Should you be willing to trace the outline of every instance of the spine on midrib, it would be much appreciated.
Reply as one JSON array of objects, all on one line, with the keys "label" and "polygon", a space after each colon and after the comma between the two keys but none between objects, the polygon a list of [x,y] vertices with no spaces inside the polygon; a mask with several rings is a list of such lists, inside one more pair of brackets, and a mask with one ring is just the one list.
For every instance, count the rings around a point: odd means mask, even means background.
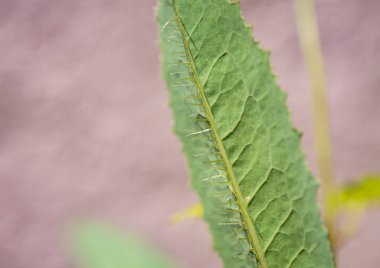
[{"label": "spine on midrib", "polygon": [[181,34],[181,38],[183,42],[185,53],[189,64],[191,76],[198,92],[201,97],[202,104],[210,126],[211,133],[216,143],[222,159],[232,191],[237,201],[244,224],[247,231],[248,240],[257,259],[260,268],[269,268],[265,257],[265,253],[261,246],[257,232],[249,212],[242,193],[230,162],[227,155],[223,142],[218,133],[211,108],[207,100],[204,89],[200,81],[194,59],[193,58],[189,44],[187,40],[187,33],[180,17],[179,10],[176,0],[172,0],[174,10],[178,27]]}]

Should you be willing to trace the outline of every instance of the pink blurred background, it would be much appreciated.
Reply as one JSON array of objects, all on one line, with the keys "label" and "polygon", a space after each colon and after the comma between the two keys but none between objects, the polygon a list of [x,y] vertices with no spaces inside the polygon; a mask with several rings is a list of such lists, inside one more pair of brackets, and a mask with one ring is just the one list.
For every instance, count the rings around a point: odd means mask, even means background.
[{"label": "pink blurred background", "polygon": [[[222,267],[217,255],[210,250],[211,242],[206,225],[198,219],[172,225],[168,220],[169,215],[197,201],[196,195],[189,189],[189,180],[179,142],[171,132],[172,122],[165,85],[160,76],[159,52],[154,14],[155,1],[95,0],[0,0],[0,268],[68,268],[75,267],[63,243],[67,226],[79,219],[104,219],[126,229],[137,232],[174,258],[181,267]],[[376,0],[318,0],[318,11],[328,79],[333,146],[337,181],[348,182],[369,171],[379,171],[380,145],[380,89],[380,2]],[[315,170],[311,117],[311,96],[308,81],[297,38],[292,0],[244,0],[241,7],[248,22],[254,25],[254,34],[263,47],[272,51],[272,64],[281,87],[289,93],[288,101],[295,125],[304,132],[303,145],[310,167]],[[379,268],[380,209],[366,214],[358,234],[341,249],[337,257],[341,268]]]}]

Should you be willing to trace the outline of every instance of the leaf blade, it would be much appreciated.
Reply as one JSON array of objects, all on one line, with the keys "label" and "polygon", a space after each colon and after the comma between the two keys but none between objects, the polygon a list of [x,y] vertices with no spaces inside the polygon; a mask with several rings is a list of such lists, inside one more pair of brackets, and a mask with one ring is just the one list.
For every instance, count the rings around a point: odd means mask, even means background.
[{"label": "leaf blade", "polygon": [[[285,94],[278,89],[269,64],[269,54],[262,51],[256,42],[252,40],[250,28],[246,27],[241,17],[238,4],[229,4],[226,0],[192,1],[175,0],[159,6],[162,30],[171,20],[180,29],[161,31],[161,44],[164,54],[164,72],[171,96],[171,106],[174,112],[176,133],[182,140],[193,178],[192,183],[200,195],[205,211],[204,217],[209,222],[215,245],[227,267],[334,267],[332,257],[316,203],[316,183],[306,167],[300,147],[299,134],[292,128],[285,102]],[[184,84],[186,90],[180,91],[174,86],[176,82],[171,75],[179,71],[170,67],[173,62],[181,63],[180,72],[187,72],[194,84]],[[174,55],[171,50],[174,46],[169,40],[170,36],[180,33],[177,41],[184,54],[182,58]],[[178,100],[186,98],[186,94],[200,96],[199,106],[188,106]],[[196,120],[204,119],[204,124],[192,124],[185,120],[190,115],[195,115]],[[189,139],[189,137],[201,137],[205,142]],[[182,75],[177,75],[175,79],[183,79]],[[216,156],[205,156],[207,152]],[[175,8],[170,11],[170,6]]]}]

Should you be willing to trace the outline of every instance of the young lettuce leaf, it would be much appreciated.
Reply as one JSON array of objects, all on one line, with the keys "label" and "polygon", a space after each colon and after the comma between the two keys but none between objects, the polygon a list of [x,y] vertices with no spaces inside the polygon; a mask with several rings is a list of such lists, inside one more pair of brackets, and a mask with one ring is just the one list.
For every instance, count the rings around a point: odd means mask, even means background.
[{"label": "young lettuce leaf", "polygon": [[225,267],[253,267],[270,268],[298,267],[303,268],[312,267],[329,268],[334,266],[326,231],[322,223],[316,201],[317,184],[306,167],[300,147],[300,134],[292,126],[285,102],[286,96],[277,86],[269,64],[269,54],[261,50],[258,43],[252,39],[251,29],[245,25],[240,14],[240,5],[224,0],[162,0],[159,4],[158,20],[163,54],[163,68],[171,99],[171,105],[175,119],[175,131],[182,141],[192,176],[192,185],[199,193],[204,210],[204,217],[209,224],[213,236],[214,246],[223,260]]}]

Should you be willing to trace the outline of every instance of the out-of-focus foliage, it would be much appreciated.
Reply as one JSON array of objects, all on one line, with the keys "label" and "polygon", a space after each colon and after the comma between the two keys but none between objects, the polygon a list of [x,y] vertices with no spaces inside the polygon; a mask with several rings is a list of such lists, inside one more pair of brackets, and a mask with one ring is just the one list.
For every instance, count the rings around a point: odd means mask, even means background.
[{"label": "out-of-focus foliage", "polygon": [[76,226],[71,234],[70,241],[74,256],[80,268],[167,268],[171,268],[175,267],[171,262],[155,249],[149,246],[139,238],[131,234],[127,234],[107,225],[94,223],[89,223]]},{"label": "out-of-focus foliage", "polygon": [[353,209],[357,208],[361,208],[365,207],[366,208],[375,206],[380,205],[380,174],[369,175],[365,176],[358,180],[358,182],[353,184],[347,185],[341,188],[339,192],[339,203],[341,207],[348,207]]},{"label": "out-of-focus foliage", "polygon": [[199,203],[197,203],[192,206],[184,209],[174,214],[170,217],[170,221],[173,223],[177,223],[188,219],[197,218],[202,218],[203,216],[203,208],[201,204]]},{"label": "out-of-focus foliage", "polygon": [[362,218],[367,209],[375,208],[380,206],[380,174],[373,174],[371,175],[367,175],[360,178],[354,183],[338,187],[331,192],[333,193],[328,200],[329,209],[338,215],[342,216],[342,219],[340,223],[335,223],[338,228],[337,244],[340,246],[349,238],[357,232]]}]

